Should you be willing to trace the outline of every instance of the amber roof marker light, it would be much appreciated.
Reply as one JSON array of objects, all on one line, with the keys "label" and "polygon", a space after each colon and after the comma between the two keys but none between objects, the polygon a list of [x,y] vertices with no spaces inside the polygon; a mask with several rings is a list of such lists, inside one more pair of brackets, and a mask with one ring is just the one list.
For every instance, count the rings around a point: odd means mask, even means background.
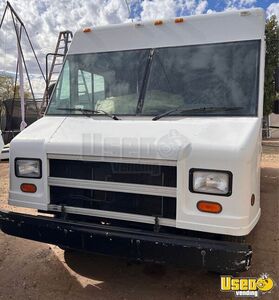
[{"label": "amber roof marker light", "polygon": [[163,25],[163,21],[161,20],[155,20],[154,23],[155,26],[158,26]]},{"label": "amber roof marker light", "polygon": [[175,23],[183,23],[184,22],[184,18],[176,18],[175,21]]},{"label": "amber roof marker light", "polygon": [[84,27],[83,32],[86,33],[92,32],[92,29],[90,28],[85,28]]}]

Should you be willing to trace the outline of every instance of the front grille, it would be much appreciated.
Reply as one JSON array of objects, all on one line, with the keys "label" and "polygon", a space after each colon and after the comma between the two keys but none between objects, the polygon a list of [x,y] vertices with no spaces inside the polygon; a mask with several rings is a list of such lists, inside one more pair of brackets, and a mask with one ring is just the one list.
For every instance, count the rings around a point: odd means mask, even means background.
[{"label": "front grille", "polygon": [[120,212],[150,216],[157,216],[172,219],[176,219],[176,200],[173,198],[147,195],[113,192],[90,190],[77,188],[55,187],[50,187],[50,194],[51,204],[69,206],[74,207],[78,207],[108,211]]},{"label": "front grille", "polygon": [[[84,161],[57,159],[49,159],[50,179],[50,204],[54,205],[65,206],[106,211],[125,213],[148,216],[155,216],[172,219],[176,219],[176,203],[175,192],[172,197],[165,189],[175,189],[177,181],[175,166],[167,166],[109,162]],[[94,185],[86,187],[82,185],[83,181],[87,184],[94,181],[95,183],[99,181],[102,187]],[[114,190],[110,183],[123,183],[120,189]],[[128,190],[127,184],[134,184],[134,189]],[[150,189],[141,190],[142,186],[150,185]],[[71,185],[65,184],[71,180]],[[154,194],[155,187],[158,189]],[[76,178],[76,182],[72,180]]]},{"label": "front grille", "polygon": [[162,186],[171,187],[176,187],[177,178],[176,173],[176,167],[172,166],[149,165],[143,164],[118,163],[110,162],[79,161],[75,160],[70,160],[50,159],[50,177],[68,178],[77,179],[103,181],[116,182]]}]

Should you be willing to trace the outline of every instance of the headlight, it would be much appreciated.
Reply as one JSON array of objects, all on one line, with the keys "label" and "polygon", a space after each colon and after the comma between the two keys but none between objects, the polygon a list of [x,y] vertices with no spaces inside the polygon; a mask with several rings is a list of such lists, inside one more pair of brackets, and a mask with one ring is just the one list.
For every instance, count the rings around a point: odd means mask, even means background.
[{"label": "headlight", "polygon": [[190,188],[191,192],[207,194],[211,194],[220,195],[230,196],[232,191],[232,173],[228,171],[223,171],[195,169],[190,169]]},{"label": "headlight", "polygon": [[42,174],[41,169],[41,160],[37,159],[31,159],[19,158],[15,160],[15,174],[17,177],[30,178],[41,178]]}]

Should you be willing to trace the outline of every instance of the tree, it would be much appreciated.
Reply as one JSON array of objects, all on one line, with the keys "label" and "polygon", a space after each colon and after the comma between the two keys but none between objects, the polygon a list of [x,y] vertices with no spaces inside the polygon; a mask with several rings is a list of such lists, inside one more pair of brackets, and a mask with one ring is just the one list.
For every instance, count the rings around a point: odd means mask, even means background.
[{"label": "tree", "polygon": [[[0,76],[0,102],[6,99],[12,99],[14,96],[15,93],[15,98],[18,99],[20,98],[19,91],[19,85],[14,86],[14,81],[13,77],[4,75]],[[31,94],[29,91],[25,91],[24,94],[25,99],[27,99],[31,98]]]},{"label": "tree", "polygon": [[12,98],[13,96],[14,85],[13,82],[13,78],[9,76],[0,76],[0,101],[3,101],[5,99]]},{"label": "tree", "polygon": [[279,63],[279,31],[278,22],[274,14],[266,23],[266,29],[265,33],[266,37],[266,50],[265,69],[265,73],[264,96],[264,116],[269,115],[272,111],[273,104],[276,97],[275,84],[274,76],[276,68]]}]

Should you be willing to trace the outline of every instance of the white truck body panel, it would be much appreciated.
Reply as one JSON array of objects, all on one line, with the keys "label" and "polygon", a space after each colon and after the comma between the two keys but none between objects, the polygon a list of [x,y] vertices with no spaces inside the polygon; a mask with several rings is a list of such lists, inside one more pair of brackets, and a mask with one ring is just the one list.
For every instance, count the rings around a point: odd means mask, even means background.
[{"label": "white truck body panel", "polygon": [[[251,230],[260,216],[259,183],[255,178],[254,173],[259,179],[261,147],[260,143],[261,121],[257,118],[179,118],[175,121],[166,119],[159,124],[150,120],[124,121],[113,123],[113,132],[111,127],[113,121],[96,118],[78,117],[45,117],[30,126],[12,142],[11,153],[12,160],[17,157],[34,157],[42,159],[43,166],[47,166],[47,156],[68,158],[100,160],[107,160],[111,161],[111,157],[118,158],[124,162],[128,160],[136,163],[140,160],[163,162],[169,164],[178,165],[177,178],[179,178],[177,189],[177,213],[176,222],[172,224],[177,227],[221,233],[243,235]],[[188,188],[188,176],[190,168],[229,170],[234,174],[233,181],[233,194],[229,197],[216,197],[216,195],[203,195],[191,193]],[[11,169],[11,178],[10,204],[43,209],[47,209],[49,203],[48,196],[48,178],[46,169],[40,183],[35,179],[28,181],[36,183],[38,190],[35,196],[25,195],[17,188],[27,179],[17,178]],[[223,205],[222,214],[205,216],[196,209],[196,203],[200,200],[217,201]],[[256,194],[256,204],[251,208],[250,199],[252,193]],[[166,152],[162,151],[166,147],[171,150]],[[123,187],[123,191],[127,191],[127,187]],[[148,126],[148,131],[142,130]],[[170,143],[173,147],[169,148]]]},{"label": "white truck body panel", "polygon": [[[49,178],[48,157],[61,157],[68,159],[134,162],[148,163],[177,166],[177,187],[161,189],[161,193],[165,195],[176,194],[177,207],[176,220],[161,219],[160,224],[185,229],[239,236],[248,234],[256,224],[260,216],[260,166],[261,144],[261,126],[263,99],[264,57],[265,50],[264,41],[265,14],[260,8],[242,12],[230,12],[213,15],[187,17],[184,23],[175,24],[172,19],[159,26],[154,26],[154,22],[146,22],[139,25],[134,23],[107,27],[93,28],[92,32],[86,33],[79,31],[75,35],[68,54],[74,54],[160,47],[203,44],[250,40],[261,40],[260,68],[258,98],[258,115],[254,117],[167,117],[157,122],[151,121],[151,117],[123,117],[121,121],[114,121],[101,116],[91,117],[78,116],[72,117],[46,116],[33,124],[13,139],[10,150],[11,172],[11,179],[9,203],[13,205],[49,210],[49,183],[66,186],[94,187],[94,181],[90,186],[85,182],[65,180],[60,182],[54,178]],[[190,168],[197,168],[219,170],[230,170],[233,174],[233,186],[232,195],[228,197],[191,193],[189,189],[189,172]],[[20,191],[20,186],[26,179],[16,177],[13,164],[16,157],[41,158],[43,167],[41,180],[28,178],[28,182],[36,184],[38,191],[34,194],[25,194]],[[155,218],[122,213],[75,209],[68,208],[72,212],[147,223],[153,223]],[[199,200],[218,202],[224,207],[220,214],[207,214],[196,209]],[[131,192],[136,186],[127,184],[115,186],[102,183],[97,188]],[[153,194],[160,193],[155,187],[140,186],[138,192]],[[251,194],[255,195],[255,204],[251,206]]]},{"label": "white truck body panel", "polygon": [[247,40],[264,39],[265,12],[261,9],[252,9],[248,11],[227,12],[215,14],[202,15],[185,17],[185,23],[174,24],[173,19],[164,21],[163,25],[159,26],[154,26],[154,21],[138,23],[132,23],[109,26],[101,26],[92,29],[92,32],[84,33],[82,29],[76,33],[69,50],[69,54],[100,52],[162,47],[192,45],[229,42]]}]

